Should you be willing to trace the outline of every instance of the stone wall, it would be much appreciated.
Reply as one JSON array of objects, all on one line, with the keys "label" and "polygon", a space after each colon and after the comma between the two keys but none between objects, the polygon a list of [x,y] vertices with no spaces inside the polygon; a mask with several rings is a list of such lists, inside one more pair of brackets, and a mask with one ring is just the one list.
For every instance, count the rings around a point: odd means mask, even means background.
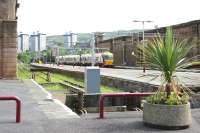
[{"label": "stone wall", "polygon": [[17,28],[16,13],[16,9],[18,5],[17,2],[17,0],[0,0],[0,78],[6,78],[11,79],[16,78],[16,66],[17,48]]}]

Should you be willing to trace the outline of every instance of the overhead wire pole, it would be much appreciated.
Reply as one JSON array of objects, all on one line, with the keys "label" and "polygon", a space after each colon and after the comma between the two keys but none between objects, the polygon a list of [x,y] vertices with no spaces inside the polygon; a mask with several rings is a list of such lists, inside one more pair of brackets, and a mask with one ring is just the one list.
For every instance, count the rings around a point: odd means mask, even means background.
[{"label": "overhead wire pole", "polygon": [[[145,22],[148,23],[152,22],[154,21],[143,21],[133,20],[133,22],[141,22],[142,24],[142,35],[143,41],[142,39],[143,45],[143,50],[145,46],[144,33],[144,26]],[[145,60],[144,50],[142,51],[143,61],[143,73],[147,72],[146,71],[146,67]]]}]

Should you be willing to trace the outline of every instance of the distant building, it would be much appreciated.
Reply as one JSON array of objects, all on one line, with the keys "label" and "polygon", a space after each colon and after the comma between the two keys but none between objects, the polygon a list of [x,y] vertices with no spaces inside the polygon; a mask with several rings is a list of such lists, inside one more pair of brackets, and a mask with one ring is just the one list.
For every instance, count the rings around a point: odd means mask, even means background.
[{"label": "distant building", "polygon": [[35,51],[33,52],[39,51],[38,46],[38,37],[34,32],[31,36],[30,34],[30,51]]},{"label": "distant building", "polygon": [[33,33],[30,37],[30,51],[41,51],[46,50],[46,34],[41,33],[37,32],[37,34]]},{"label": "distant building", "polygon": [[24,34],[20,32],[20,34],[18,36],[18,46],[17,51],[18,53],[25,52],[27,50],[29,50],[29,35],[28,34]]},{"label": "distant building", "polygon": [[84,42],[86,43],[82,42],[84,43],[78,42],[76,43],[76,47],[81,48],[91,48],[89,41],[88,43]]},{"label": "distant building", "polygon": [[64,36],[63,34],[64,38],[64,47],[66,48],[70,48],[74,46],[75,44],[76,46],[77,40],[77,34],[71,32],[67,32]]},{"label": "distant building", "polygon": [[38,33],[38,50],[41,51],[46,50],[46,34]]}]

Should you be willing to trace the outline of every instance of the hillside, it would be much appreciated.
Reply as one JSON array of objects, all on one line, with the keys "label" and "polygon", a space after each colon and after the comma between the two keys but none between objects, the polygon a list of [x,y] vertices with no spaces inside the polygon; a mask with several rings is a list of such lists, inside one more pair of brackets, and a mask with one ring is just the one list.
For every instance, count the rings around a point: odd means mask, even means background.
[{"label": "hillside", "polygon": [[[130,34],[134,32],[138,32],[141,30],[120,30],[118,31],[108,32],[104,32],[104,38],[105,40],[111,38],[119,36],[121,36],[132,35]],[[63,48],[64,44],[64,37],[61,35],[55,35],[51,36],[47,36],[47,44],[50,45],[55,45],[62,46]],[[77,41],[81,43],[88,43],[91,39],[92,35],[91,37],[91,33],[78,33],[77,37]]]}]

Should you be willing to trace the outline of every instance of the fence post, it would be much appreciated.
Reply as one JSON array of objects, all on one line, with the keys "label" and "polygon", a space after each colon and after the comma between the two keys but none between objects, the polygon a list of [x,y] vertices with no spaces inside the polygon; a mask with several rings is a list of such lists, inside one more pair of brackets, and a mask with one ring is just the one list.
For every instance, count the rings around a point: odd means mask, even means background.
[{"label": "fence post", "polygon": [[47,75],[47,81],[50,82],[51,82],[51,74],[48,70]]}]

